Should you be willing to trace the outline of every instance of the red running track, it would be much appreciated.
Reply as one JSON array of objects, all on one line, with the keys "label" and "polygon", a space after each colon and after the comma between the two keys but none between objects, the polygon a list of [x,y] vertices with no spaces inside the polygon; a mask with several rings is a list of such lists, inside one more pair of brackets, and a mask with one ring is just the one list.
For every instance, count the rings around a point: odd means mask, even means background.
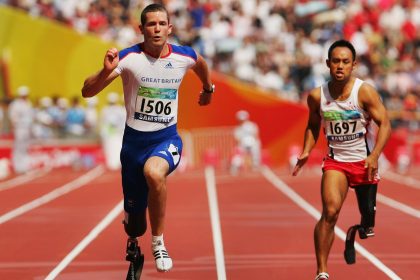
[{"label": "red running track", "polygon": [[[206,176],[204,170],[197,170],[171,175],[168,180],[168,204],[165,240],[169,251],[174,260],[174,269],[168,273],[156,273],[150,250],[150,231],[140,242],[146,258],[142,279],[180,279],[184,280],[209,279],[313,279],[316,269],[312,238],[313,230],[316,220],[301,203],[310,205],[315,212],[320,210],[319,186],[320,172],[307,169],[296,178],[281,170],[258,172],[245,172],[234,178],[224,171],[216,170],[214,177]],[[121,200],[120,172],[111,172],[99,167],[93,170],[56,169],[18,185],[4,189],[5,182],[0,182],[0,279],[45,279],[76,247],[81,251],[61,267],[56,279],[125,280],[128,264],[124,260],[126,239],[121,222],[123,215],[119,210],[101,232],[93,237],[84,247],[77,247]],[[358,252],[356,265],[346,265],[343,258],[344,242],[337,236],[331,252],[329,266],[331,279],[393,279],[420,279],[420,242],[417,237],[420,225],[420,188],[411,187],[390,172],[380,184],[378,201],[376,237],[359,242],[372,257],[367,258]],[[344,230],[360,221],[354,194],[350,192],[341,214],[338,227]],[[215,202],[207,194],[207,187],[212,185],[212,179],[217,193],[218,212],[220,220],[214,219],[220,226],[220,235],[212,230],[211,210]],[[414,187],[420,178],[413,173]],[[371,262],[378,259],[380,265]],[[266,174],[274,174],[274,179]]]}]

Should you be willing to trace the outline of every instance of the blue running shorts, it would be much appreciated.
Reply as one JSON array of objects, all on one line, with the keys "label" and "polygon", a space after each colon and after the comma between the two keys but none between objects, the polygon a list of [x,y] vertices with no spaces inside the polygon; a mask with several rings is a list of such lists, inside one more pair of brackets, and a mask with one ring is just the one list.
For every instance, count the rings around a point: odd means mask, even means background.
[{"label": "blue running shorts", "polygon": [[169,163],[169,173],[175,170],[179,163],[182,152],[182,141],[177,132],[176,124],[162,130],[153,132],[146,132],[138,131],[128,126],[125,127],[122,148],[120,153],[122,182],[124,198],[124,208],[127,213],[135,214],[142,212],[147,208],[148,190],[148,186],[145,178],[143,172],[144,165],[148,158],[155,156],[163,158]]}]

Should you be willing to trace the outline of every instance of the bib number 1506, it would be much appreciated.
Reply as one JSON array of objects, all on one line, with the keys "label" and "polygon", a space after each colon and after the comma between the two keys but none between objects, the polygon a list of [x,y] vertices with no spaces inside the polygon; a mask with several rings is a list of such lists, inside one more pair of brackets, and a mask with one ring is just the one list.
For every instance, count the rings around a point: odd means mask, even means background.
[{"label": "bib number 1506", "polygon": [[170,115],[171,111],[171,101],[167,102],[164,102],[160,100],[156,101],[157,100],[143,98],[141,101],[140,108],[140,112],[148,114],[152,113],[155,114],[159,115],[161,114]]}]

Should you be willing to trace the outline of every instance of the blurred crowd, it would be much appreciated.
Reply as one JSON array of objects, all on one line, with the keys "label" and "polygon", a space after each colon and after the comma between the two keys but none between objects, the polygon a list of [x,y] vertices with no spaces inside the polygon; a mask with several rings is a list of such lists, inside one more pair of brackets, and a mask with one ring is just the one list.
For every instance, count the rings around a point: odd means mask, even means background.
[{"label": "blurred crowd", "polygon": [[[104,152],[106,165],[110,169],[116,170],[120,168],[119,152],[121,148],[123,133],[125,128],[126,112],[125,108],[122,104],[120,95],[114,91],[107,94],[107,103],[98,110],[97,105],[97,98],[93,97],[82,101],[80,97],[74,97],[70,100],[63,97],[41,97],[35,105],[29,98],[31,91],[28,86],[21,86],[17,89],[15,98],[8,104],[0,106],[0,128],[1,136],[13,135],[12,155],[11,162],[15,173],[24,173],[29,171],[36,161],[28,157],[31,145],[37,143],[48,144],[50,140],[54,140],[67,138],[74,140],[78,138],[85,141],[90,139],[95,141],[99,138]],[[3,174],[5,169],[0,166],[0,178],[4,178]],[[75,157],[76,164],[79,157]]]},{"label": "blurred crowd", "polygon": [[42,141],[50,139],[71,138],[96,139],[98,137],[106,138],[113,134],[123,132],[125,123],[125,109],[122,103],[122,96],[114,91],[107,94],[107,103],[99,109],[97,96],[85,100],[76,96],[70,99],[63,97],[56,96],[52,97],[45,96],[40,98],[34,105],[30,98],[30,88],[26,86],[21,86],[17,89],[15,98],[8,104],[3,102],[0,108],[0,131],[4,134],[12,133],[16,136],[16,131],[18,130],[25,134],[25,138],[37,139]]},{"label": "blurred crowd", "polygon": [[[310,1],[306,0],[166,0],[161,2],[168,8],[174,28],[171,41],[176,44],[190,45],[203,55],[215,70],[235,77],[247,83],[254,84],[282,98],[295,102],[304,102],[308,90],[323,83],[328,77],[328,69],[325,64],[328,46],[337,39],[344,38],[354,43],[358,56],[357,75],[375,86],[382,96],[387,107],[390,111],[394,127],[406,127],[416,131],[420,124],[420,0],[343,0],[339,1],[325,0]],[[81,33],[93,33],[105,40],[115,42],[122,48],[143,40],[138,30],[140,12],[144,6],[157,1],[121,0],[0,0],[2,2],[27,11],[31,15],[51,18],[70,26]]]}]

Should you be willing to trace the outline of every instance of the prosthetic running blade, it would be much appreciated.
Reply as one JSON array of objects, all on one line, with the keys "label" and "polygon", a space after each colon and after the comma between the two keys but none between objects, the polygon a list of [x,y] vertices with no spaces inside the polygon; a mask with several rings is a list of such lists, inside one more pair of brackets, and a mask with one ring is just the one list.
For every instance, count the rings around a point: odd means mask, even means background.
[{"label": "prosthetic running blade", "polygon": [[344,257],[347,264],[354,264],[356,261],[356,256],[354,244],[355,240],[356,233],[358,230],[360,226],[358,225],[354,225],[348,229],[346,237],[345,246]]},{"label": "prosthetic running blade", "polygon": [[144,263],[144,255],[141,255],[136,261],[130,262],[126,280],[138,280],[140,279]]},{"label": "prosthetic running blade", "polygon": [[138,280],[140,279],[143,268],[144,262],[144,256],[141,252],[139,247],[135,244],[131,244],[131,246],[128,246],[126,258],[126,260],[130,262],[127,275],[126,280]]}]

